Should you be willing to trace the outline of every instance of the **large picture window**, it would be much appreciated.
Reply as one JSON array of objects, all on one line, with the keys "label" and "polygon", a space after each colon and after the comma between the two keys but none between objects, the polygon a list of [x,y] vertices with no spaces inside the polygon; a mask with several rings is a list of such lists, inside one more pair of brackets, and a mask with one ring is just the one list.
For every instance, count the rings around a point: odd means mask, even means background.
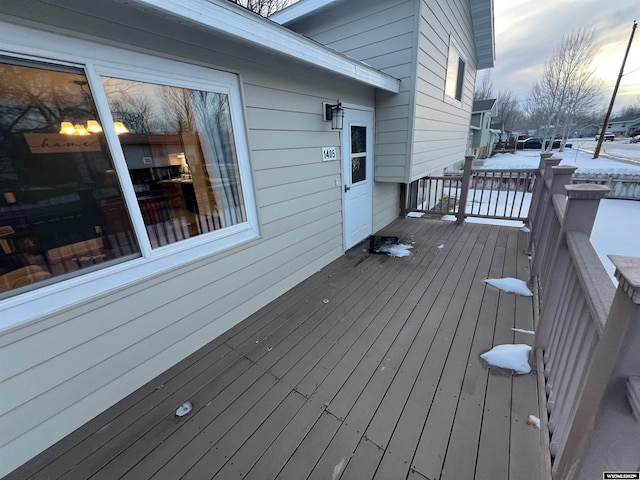
[{"label": "large picture window", "polygon": [[112,117],[127,128],[127,132],[118,136],[152,247],[157,247],[246,221],[231,120],[228,95],[108,77],[102,77]]},{"label": "large picture window", "polygon": [[21,291],[34,285],[53,281],[57,277],[67,277],[83,270],[98,268],[140,253],[111,157],[102,133],[94,131],[99,124],[97,112],[86,77],[81,70],[45,68],[37,64],[5,62],[0,58],[0,202],[0,298],[13,290]]},{"label": "large picture window", "polygon": [[[228,89],[179,87],[121,78],[116,75],[94,75],[92,82],[83,69],[0,57],[0,299],[137,257],[153,256],[153,250],[226,229],[241,232],[248,221]],[[227,246],[232,236],[223,233],[223,237]]]}]

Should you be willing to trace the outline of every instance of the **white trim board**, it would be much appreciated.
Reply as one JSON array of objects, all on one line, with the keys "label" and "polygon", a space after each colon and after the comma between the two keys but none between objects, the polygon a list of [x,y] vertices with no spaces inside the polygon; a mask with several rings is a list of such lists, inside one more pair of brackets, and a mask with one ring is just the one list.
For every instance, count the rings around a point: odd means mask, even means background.
[{"label": "white trim board", "polygon": [[329,49],[322,45],[235,5],[225,0],[220,1],[208,0],[191,0],[180,2],[173,0],[132,0],[133,3],[190,21],[240,39],[261,48],[267,48],[285,56],[289,56],[377,88],[399,94],[400,80]]}]

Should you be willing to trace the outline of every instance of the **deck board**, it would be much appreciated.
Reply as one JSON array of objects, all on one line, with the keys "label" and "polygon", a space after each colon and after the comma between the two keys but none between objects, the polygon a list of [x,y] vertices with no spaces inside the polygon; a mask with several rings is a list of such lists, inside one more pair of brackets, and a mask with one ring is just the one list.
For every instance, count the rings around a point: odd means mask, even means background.
[{"label": "deck board", "polygon": [[[468,286],[469,292],[463,309],[460,315],[453,342],[443,370],[440,382],[431,409],[435,414],[428,417],[426,424],[413,461],[413,468],[428,478],[436,478],[440,476],[443,470],[451,432],[459,403],[462,385],[467,367],[475,363],[479,363],[479,358],[470,358],[470,353],[483,296],[484,286],[482,279],[486,277],[491,261],[491,255],[497,236],[497,228],[491,230],[474,273],[470,271],[471,281]],[[472,263],[467,263],[468,270],[472,270]]]},{"label": "deck board", "polygon": [[[498,307],[499,293],[497,289],[485,288],[479,312],[475,333],[469,354],[469,363],[462,384],[458,409],[454,420],[443,471],[450,478],[474,478],[486,391],[489,371],[478,356],[492,348]],[[502,274],[504,262],[504,248],[498,248],[494,247],[488,272],[486,278],[499,278]],[[463,456],[459,452],[466,452]]]},{"label": "deck board", "polygon": [[[533,330],[532,300],[503,293],[481,282],[485,277],[528,277],[527,238],[518,228],[454,223],[430,219],[399,219],[378,234],[399,236],[402,243],[414,243],[410,257],[395,258],[367,253],[367,243],[358,246],[75,432],[7,477],[12,480],[21,478],[162,479],[321,479],[364,480],[398,478],[477,478],[534,478],[540,474],[539,432],[525,421],[530,414],[538,415],[536,375],[513,376],[487,368],[478,355],[498,343],[531,342],[531,335],[513,332],[512,327]],[[187,417],[177,418],[173,411],[187,399],[193,403],[193,411]]]},{"label": "deck board", "polygon": [[[516,478],[520,472],[529,472],[530,478],[542,478],[540,460],[533,457],[530,453],[538,451],[541,440],[539,429],[527,423],[529,415],[538,416],[539,408],[538,403],[537,380],[535,376],[527,375],[523,376],[514,376],[512,380],[512,398],[510,464],[510,478]],[[515,319],[515,327],[523,330],[534,331],[533,316],[533,303],[531,298],[518,296],[514,298],[516,302]],[[517,272],[518,278],[525,279],[529,277],[529,263],[525,255],[517,255]],[[533,339],[533,335],[518,332],[514,332],[513,342],[531,344]],[[527,236],[521,231],[518,236],[518,252],[525,252],[527,245]]]},{"label": "deck board", "polygon": [[[511,375],[491,369],[488,379],[482,423],[475,478],[479,480],[501,478],[508,478],[509,470],[509,454],[511,394]],[[493,345],[512,343],[513,333],[515,302],[515,296],[499,291],[498,309],[493,341]],[[502,239],[504,243],[504,251],[505,259],[501,276],[506,277],[514,277],[517,248],[509,244],[508,240],[513,240],[514,235],[510,230]]]},{"label": "deck board", "polygon": [[[481,251],[476,244],[477,234],[472,234],[468,239],[461,253],[456,256],[454,265],[447,273],[447,279],[425,316],[420,310],[416,311],[415,320],[422,322],[421,331],[417,336],[425,338],[419,343],[424,346],[422,350],[422,366],[412,386],[401,414],[394,429],[374,479],[387,479],[399,475],[400,477],[408,475],[417,445],[422,435],[427,416],[430,412],[449,350],[454,329],[449,320],[459,315],[468,291],[468,285],[463,274],[468,261],[471,265],[479,259]],[[487,233],[486,230],[478,230],[477,233]],[[371,439],[376,443],[376,438]]]}]

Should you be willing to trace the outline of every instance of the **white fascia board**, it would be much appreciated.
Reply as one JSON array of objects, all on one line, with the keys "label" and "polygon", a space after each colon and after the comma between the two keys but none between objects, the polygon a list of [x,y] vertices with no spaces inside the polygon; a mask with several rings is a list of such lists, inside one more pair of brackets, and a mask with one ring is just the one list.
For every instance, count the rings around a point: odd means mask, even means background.
[{"label": "white fascia board", "polygon": [[340,0],[301,0],[296,3],[285,8],[269,16],[269,19],[281,25],[285,25],[288,23],[305,17]]},{"label": "white fascia board", "polygon": [[480,70],[494,67],[495,61],[495,35],[494,12],[494,5],[493,0],[470,0],[473,30],[474,30],[474,40],[478,62],[477,69]]},{"label": "white fascia board", "polygon": [[226,1],[192,0],[177,2],[173,0],[132,0],[137,4],[150,9],[160,10],[167,14],[179,17],[237,38],[260,47],[270,49],[277,53],[288,56],[380,89],[399,94],[400,80],[329,49],[320,44],[291,31],[281,26]]}]

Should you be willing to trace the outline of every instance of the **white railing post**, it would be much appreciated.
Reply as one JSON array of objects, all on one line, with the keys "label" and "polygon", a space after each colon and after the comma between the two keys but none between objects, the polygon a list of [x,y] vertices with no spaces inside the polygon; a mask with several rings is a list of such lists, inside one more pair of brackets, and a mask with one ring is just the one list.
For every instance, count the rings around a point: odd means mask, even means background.
[{"label": "white railing post", "polygon": [[464,165],[462,183],[461,188],[460,197],[456,219],[456,223],[460,224],[464,222],[466,215],[466,206],[468,195],[468,189],[469,191],[471,173],[472,163],[475,157],[473,156],[465,156],[465,161]]},{"label": "white railing post", "polygon": [[557,479],[576,480],[584,478],[600,478],[603,470],[636,471],[640,460],[639,450],[640,422],[633,417],[631,407],[627,401],[628,377],[640,375],[640,361],[638,355],[640,348],[640,258],[609,255],[616,268],[616,277],[619,282],[604,328],[577,399],[564,448],[554,460],[553,477]]}]

